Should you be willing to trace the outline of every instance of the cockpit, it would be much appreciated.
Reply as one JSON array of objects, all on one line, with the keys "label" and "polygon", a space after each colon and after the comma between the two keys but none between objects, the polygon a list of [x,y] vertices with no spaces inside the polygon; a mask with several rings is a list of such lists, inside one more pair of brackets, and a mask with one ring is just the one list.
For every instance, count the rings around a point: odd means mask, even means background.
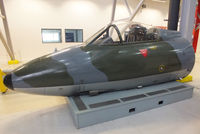
[{"label": "cockpit", "polygon": [[[157,41],[161,40],[160,36],[159,29],[155,28],[151,28],[147,29],[147,28],[139,24],[134,24],[130,25],[126,28],[122,27],[118,27],[114,24],[111,24],[104,28],[103,28],[86,41],[86,44],[89,45],[114,45],[121,44],[125,45],[128,44],[132,44],[142,42],[153,41]],[[120,29],[122,30],[119,30]]]},{"label": "cockpit", "polygon": [[158,32],[156,28],[150,29],[149,30],[145,27],[138,24],[134,24],[136,25],[131,25],[131,28],[130,26],[129,31],[126,31],[124,35],[125,36],[124,38],[124,42],[137,42],[142,41],[159,40],[158,36]]}]

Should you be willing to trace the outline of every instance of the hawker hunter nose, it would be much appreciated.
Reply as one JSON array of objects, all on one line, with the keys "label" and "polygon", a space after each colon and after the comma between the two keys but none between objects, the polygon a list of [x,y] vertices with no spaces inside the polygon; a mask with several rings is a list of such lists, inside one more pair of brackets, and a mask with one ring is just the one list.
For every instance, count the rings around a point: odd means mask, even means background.
[{"label": "hawker hunter nose", "polygon": [[130,25],[129,29],[120,31],[117,26],[112,24],[101,29],[84,43],[84,45],[65,49],[36,59],[25,64],[13,71],[4,78],[4,84],[11,89],[28,93],[48,95],[70,96],[82,93],[95,93],[135,88],[181,79],[187,76],[193,68],[195,56],[192,46],[187,40],[183,38],[179,32],[153,28],[147,29],[147,28],[137,24]]},{"label": "hawker hunter nose", "polygon": [[5,76],[4,79],[4,85],[6,85],[6,87],[10,88],[8,89],[13,89],[12,78],[11,74],[9,74]]}]

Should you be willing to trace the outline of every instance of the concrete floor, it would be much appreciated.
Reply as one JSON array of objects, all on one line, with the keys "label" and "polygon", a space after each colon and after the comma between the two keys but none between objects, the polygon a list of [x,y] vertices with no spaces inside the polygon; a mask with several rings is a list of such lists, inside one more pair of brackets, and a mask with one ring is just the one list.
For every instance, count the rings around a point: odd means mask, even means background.
[{"label": "concrete floor", "polygon": [[10,91],[4,95],[0,95],[0,134],[62,134],[66,133],[85,134],[92,134],[96,133],[101,134],[111,134],[109,133],[118,134],[124,133],[129,134],[169,134],[200,134],[200,76],[199,72],[200,68],[200,62],[197,61],[194,70],[192,71],[192,75],[194,79],[190,84],[195,86],[193,98],[173,104],[141,113],[122,118],[115,120],[103,123],[80,129],[76,129],[71,118],[69,110],[69,106],[66,98],[62,97],[41,96],[37,95],[32,95],[14,92]]}]

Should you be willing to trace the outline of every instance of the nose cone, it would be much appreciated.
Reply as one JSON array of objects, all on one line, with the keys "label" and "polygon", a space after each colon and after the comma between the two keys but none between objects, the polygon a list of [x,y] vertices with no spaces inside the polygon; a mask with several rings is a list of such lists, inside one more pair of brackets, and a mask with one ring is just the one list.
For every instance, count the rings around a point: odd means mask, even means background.
[{"label": "nose cone", "polygon": [[9,74],[4,77],[4,81],[3,82],[6,87],[13,90],[13,87],[12,78],[11,74]]}]

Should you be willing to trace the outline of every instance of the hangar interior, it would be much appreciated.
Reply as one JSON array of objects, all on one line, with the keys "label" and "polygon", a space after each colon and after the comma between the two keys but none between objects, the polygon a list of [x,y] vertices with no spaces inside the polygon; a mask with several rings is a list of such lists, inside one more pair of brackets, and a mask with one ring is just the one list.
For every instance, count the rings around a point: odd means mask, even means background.
[{"label": "hangar interior", "polygon": [[[4,93],[0,94],[0,134],[15,134],[36,133],[41,134],[78,133],[131,133],[146,134],[164,133],[200,134],[200,109],[199,105],[200,99],[200,77],[199,73],[200,57],[199,41],[198,40],[195,56],[195,64],[190,76],[192,76],[192,81],[186,84],[194,86],[193,97],[189,99],[175,103],[166,106],[110,121],[79,129],[74,126],[69,107],[69,101],[66,97],[52,96],[34,95],[8,90]],[[0,42],[0,68],[3,72],[7,73],[29,61],[44,55],[60,50],[64,48],[68,48],[80,45],[88,38],[103,27],[109,24],[112,20],[113,6],[114,0],[108,0],[104,1],[98,0],[15,0],[1,0],[1,3],[5,9],[6,18],[9,29],[5,28],[3,13],[1,9],[0,30],[4,38],[8,36],[6,30],[11,35],[9,35],[15,59],[20,63],[8,65],[11,58],[2,42]],[[168,20],[170,0],[145,0],[142,4],[139,10],[134,17],[133,21],[150,27],[155,26],[164,29],[168,27]],[[137,7],[140,0],[116,0],[115,20],[119,20],[125,18],[129,18]],[[180,0],[180,16],[184,15],[182,3],[188,0]],[[178,30],[180,30],[180,17],[179,17]],[[189,22],[184,25],[189,27]],[[185,19],[190,19],[189,17]]]}]

